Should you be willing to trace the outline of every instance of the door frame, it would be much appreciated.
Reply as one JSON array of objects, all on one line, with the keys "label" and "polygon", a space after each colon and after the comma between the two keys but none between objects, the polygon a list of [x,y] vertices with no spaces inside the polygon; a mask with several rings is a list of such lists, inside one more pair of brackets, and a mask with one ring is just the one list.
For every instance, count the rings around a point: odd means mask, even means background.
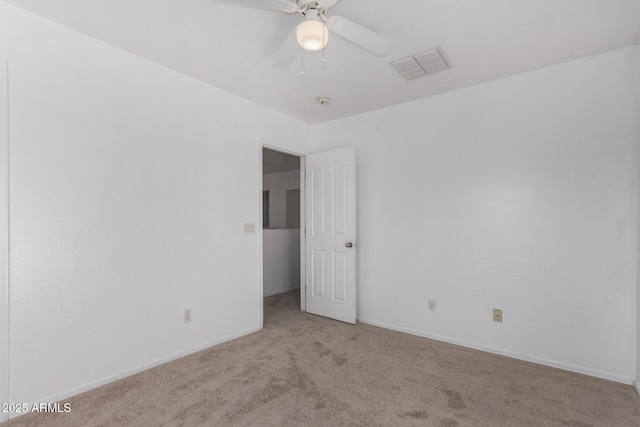
[{"label": "door frame", "polygon": [[[306,189],[305,182],[305,154],[280,147],[276,141],[268,140],[262,138],[258,138],[258,169],[259,173],[258,188],[258,196],[256,199],[258,202],[258,219],[262,222],[263,214],[263,208],[262,199],[263,185],[262,152],[263,148],[279,152],[296,156],[300,158],[300,266],[300,308],[302,312],[306,311],[306,248],[305,224],[306,218],[305,210],[306,204],[305,193]],[[258,231],[258,246],[259,260],[258,264],[259,290],[259,308],[260,330],[264,327],[263,296],[263,262],[264,258],[263,247],[263,230],[261,224],[255,224]]]},{"label": "door frame", "polygon": [[[9,158],[9,147],[8,96],[9,92],[8,85],[8,62],[0,57],[0,385],[0,402],[9,403],[9,309],[9,176]],[[0,422],[8,420],[9,413],[0,412]]]}]

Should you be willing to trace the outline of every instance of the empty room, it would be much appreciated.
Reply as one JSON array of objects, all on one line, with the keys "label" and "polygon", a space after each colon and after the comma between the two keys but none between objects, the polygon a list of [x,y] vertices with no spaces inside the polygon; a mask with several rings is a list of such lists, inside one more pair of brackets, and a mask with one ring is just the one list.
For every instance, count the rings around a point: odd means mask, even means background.
[{"label": "empty room", "polygon": [[640,1],[636,0],[84,0],[0,0],[0,426],[640,426]]}]

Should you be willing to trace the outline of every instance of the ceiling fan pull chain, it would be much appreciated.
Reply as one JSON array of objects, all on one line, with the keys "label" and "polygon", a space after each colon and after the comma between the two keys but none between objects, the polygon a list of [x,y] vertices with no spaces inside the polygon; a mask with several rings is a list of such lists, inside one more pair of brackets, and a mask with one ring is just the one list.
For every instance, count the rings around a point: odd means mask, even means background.
[{"label": "ceiling fan pull chain", "polygon": [[301,48],[301,63],[300,76],[304,76],[305,72],[304,71],[304,49]]},{"label": "ceiling fan pull chain", "polygon": [[323,40],[322,57],[321,62],[324,63],[326,63],[325,53],[326,41],[326,34],[325,36],[326,30],[326,26],[323,22]]}]

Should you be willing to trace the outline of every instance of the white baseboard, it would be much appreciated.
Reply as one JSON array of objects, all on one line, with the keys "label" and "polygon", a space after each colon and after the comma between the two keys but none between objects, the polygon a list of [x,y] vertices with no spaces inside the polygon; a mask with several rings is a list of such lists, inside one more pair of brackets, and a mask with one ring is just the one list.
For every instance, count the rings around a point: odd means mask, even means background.
[{"label": "white baseboard", "polygon": [[[59,402],[79,394],[108,384],[152,368],[209,348],[238,338],[259,331],[261,327],[254,327],[198,346],[188,350],[180,352],[146,363],[135,368],[124,371],[59,393],[34,401],[40,403],[52,403]],[[9,414],[9,419],[13,419],[23,414],[21,413]]]},{"label": "white baseboard", "polygon": [[640,380],[636,380],[634,383],[634,385],[635,389],[639,396],[640,396]]},{"label": "white baseboard", "polygon": [[300,289],[299,285],[298,287],[288,288],[287,289],[275,290],[270,291],[263,294],[263,297],[267,297],[276,295],[289,292],[295,291]]},{"label": "white baseboard", "polygon": [[498,354],[503,356],[534,363],[578,373],[609,380],[629,385],[635,385],[638,391],[638,383],[634,379],[607,372],[538,357],[534,356],[517,354],[510,351],[471,343],[466,341],[438,335],[403,327],[392,325],[377,321],[359,318],[358,321],[365,324],[423,337],[481,351]]}]

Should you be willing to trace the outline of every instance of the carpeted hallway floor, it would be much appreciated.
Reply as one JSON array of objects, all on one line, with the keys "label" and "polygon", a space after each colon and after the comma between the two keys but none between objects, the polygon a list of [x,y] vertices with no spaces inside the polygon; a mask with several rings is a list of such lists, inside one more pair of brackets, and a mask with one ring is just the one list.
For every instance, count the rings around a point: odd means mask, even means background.
[{"label": "carpeted hallway floor", "polygon": [[265,330],[180,359],[71,398],[72,412],[65,414],[30,414],[8,422],[5,427],[32,426],[306,426],[575,426],[640,426],[640,398],[632,387],[361,324],[354,326],[298,312],[299,293],[287,293],[265,299]]}]

